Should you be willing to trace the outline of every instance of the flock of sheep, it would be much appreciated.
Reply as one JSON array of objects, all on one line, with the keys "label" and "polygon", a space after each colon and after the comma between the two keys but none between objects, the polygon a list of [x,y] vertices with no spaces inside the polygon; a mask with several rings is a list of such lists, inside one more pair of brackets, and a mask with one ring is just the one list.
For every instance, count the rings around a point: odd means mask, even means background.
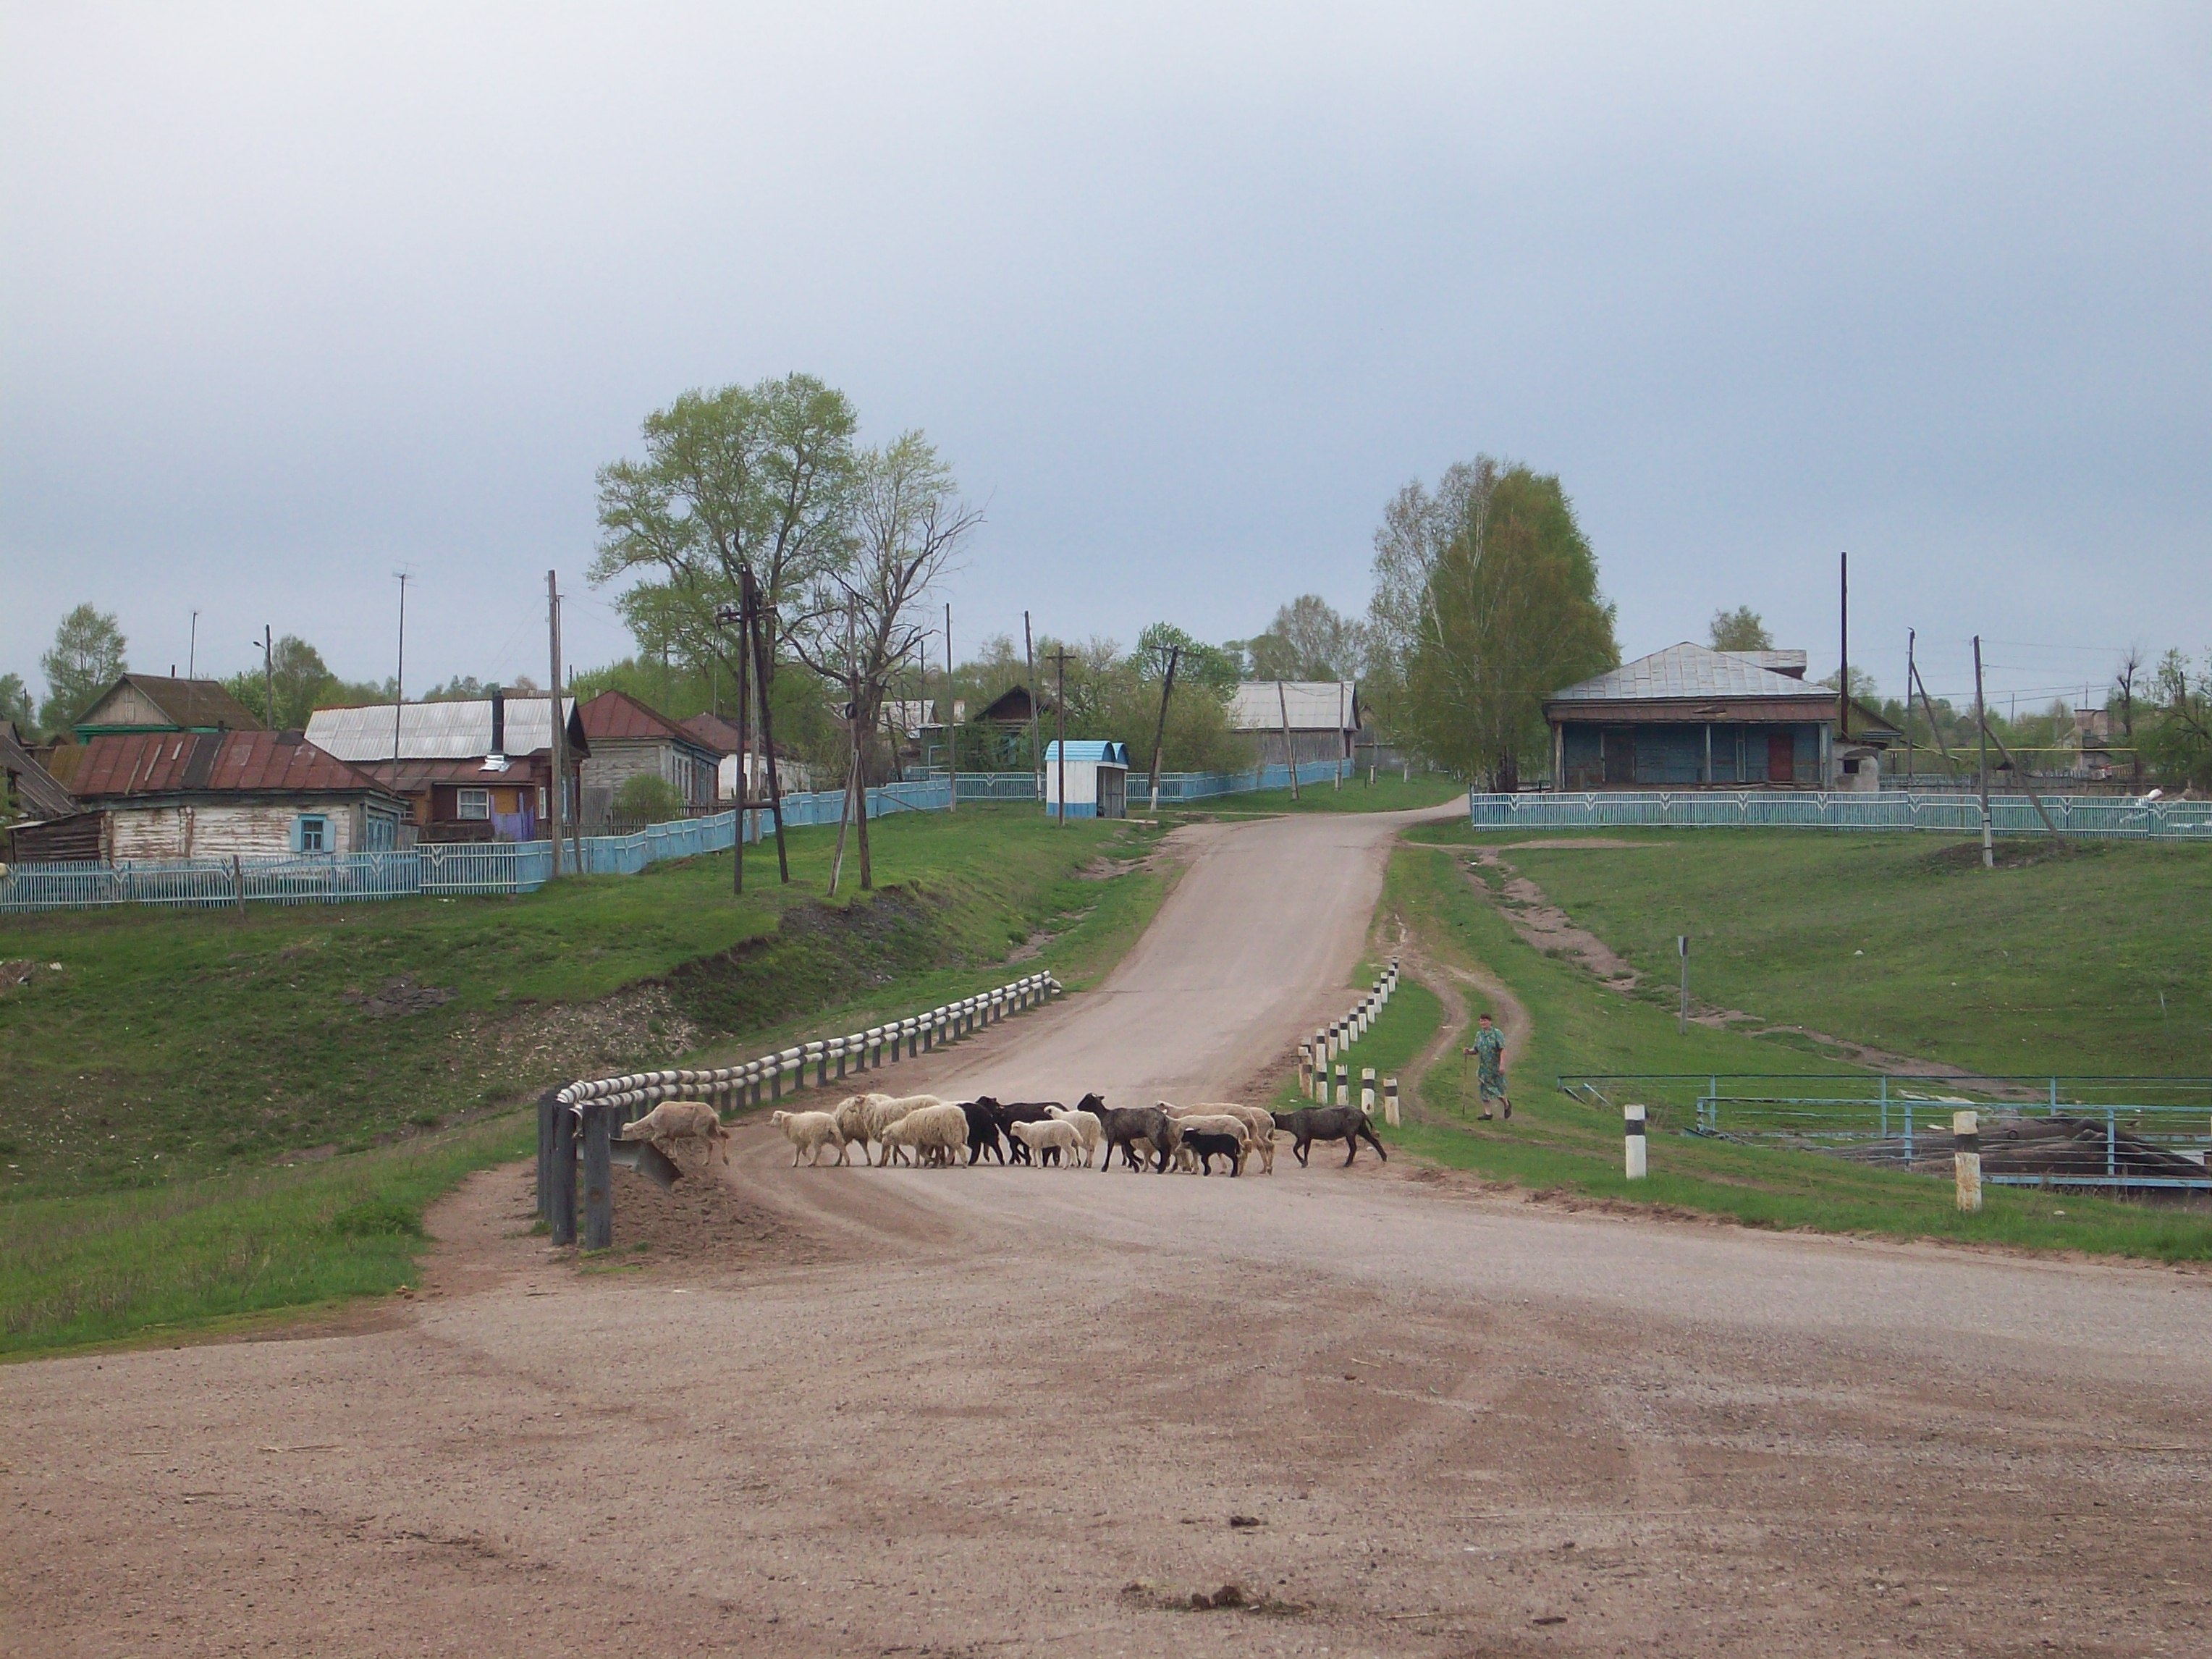
[{"label": "flock of sheep", "polygon": [[858,1146],[866,1163],[898,1164],[941,1167],[993,1157],[1001,1164],[1111,1168],[1117,1148],[1127,1170],[1180,1169],[1209,1175],[1217,1158],[1236,1176],[1255,1158],[1263,1171],[1273,1173],[1278,1132],[1289,1133],[1297,1162],[1306,1164],[1311,1141],[1342,1139],[1352,1163],[1363,1139],[1388,1160],[1366,1114],[1358,1107],[1309,1108],[1279,1115],[1258,1107],[1222,1103],[1111,1109],[1097,1094],[1086,1094],[1073,1109],[1055,1102],[1003,1103],[988,1096],[954,1103],[927,1094],[903,1097],[869,1092],[848,1097],[830,1111],[774,1112],[769,1120],[793,1146],[793,1162],[819,1163],[824,1148],[835,1146],[840,1165]]}]

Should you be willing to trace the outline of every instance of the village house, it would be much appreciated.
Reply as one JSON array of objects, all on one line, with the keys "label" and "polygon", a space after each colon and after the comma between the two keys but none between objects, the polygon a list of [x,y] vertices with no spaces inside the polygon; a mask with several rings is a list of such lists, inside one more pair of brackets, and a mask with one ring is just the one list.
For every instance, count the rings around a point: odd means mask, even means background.
[{"label": "village house", "polygon": [[610,689],[582,704],[577,713],[590,751],[581,768],[582,823],[587,831],[612,824],[615,798],[625,782],[638,775],[659,776],[674,789],[687,812],[699,814],[714,810],[721,755],[709,744],[626,692]]},{"label": "village house", "polygon": [[80,742],[100,735],[151,732],[262,731],[264,724],[216,681],[125,672],[77,717],[72,726]]},{"label": "village house", "polygon": [[[85,810],[62,782],[54,777],[22,743],[13,721],[0,721],[0,776],[4,776],[9,808],[5,822],[0,822],[0,860],[47,862],[96,860],[100,855],[101,824],[99,813]],[[70,745],[73,757],[82,746]]]},{"label": "village house", "polygon": [[97,734],[86,744],[71,791],[78,805],[100,821],[97,858],[106,862],[370,852],[395,848],[405,804],[378,781],[293,732],[143,732]]},{"label": "village house", "polygon": [[[410,829],[425,842],[533,841],[549,833],[553,775],[550,697],[494,691],[489,698],[317,710],[307,726],[307,739],[365,772],[408,803]],[[564,805],[571,812],[578,795],[576,770],[591,752],[573,699],[563,699],[568,772]]]},{"label": "village house", "polygon": [[[682,730],[717,756],[715,799],[719,806],[733,806],[737,801],[741,766],[748,779],[746,799],[755,802],[765,799],[768,785],[766,763],[757,753],[740,753],[739,733],[735,723],[714,714],[702,714],[678,722]],[[775,747],[777,782],[783,793],[805,793],[814,788],[810,764],[780,741]],[[759,741],[757,732],[752,738],[757,748]]]},{"label": "village house", "polygon": [[1836,690],[1804,682],[1807,658],[1802,651],[1723,652],[1686,641],[1555,692],[1544,706],[1553,735],[1554,786],[1566,789],[1743,787],[1873,790],[1880,787],[1881,756],[1903,735],[1856,699],[1842,708]]},{"label": "village house", "polygon": [[1258,765],[1285,764],[1287,756],[1301,765],[1319,762],[1342,762],[1352,757],[1360,740],[1361,713],[1356,684],[1350,682],[1268,681],[1246,681],[1237,687],[1230,705],[1230,726],[1253,741]]}]

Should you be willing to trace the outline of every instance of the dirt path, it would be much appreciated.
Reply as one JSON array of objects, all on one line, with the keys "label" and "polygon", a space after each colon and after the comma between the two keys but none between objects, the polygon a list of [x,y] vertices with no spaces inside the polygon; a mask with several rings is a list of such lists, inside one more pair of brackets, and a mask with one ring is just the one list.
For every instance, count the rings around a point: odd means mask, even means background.
[{"label": "dirt path", "polygon": [[[2191,1275],[1547,1211],[1397,1160],[1235,1179],[1055,1170],[802,1169],[759,1125],[743,1128],[728,1176],[665,1196],[624,1176],[616,1252],[580,1272],[527,1234],[526,1169],[480,1176],[433,1217],[443,1245],[424,1292],[385,1328],[307,1339],[92,1356],[0,1370],[0,1650],[24,1656],[280,1654],[1590,1655],[2196,1654],[2212,1647],[2212,1596],[2200,1563],[2212,1393],[2212,1280]],[[1135,1087],[1176,1066],[1236,1071],[1211,1034],[1237,1021],[1272,1044],[1348,966],[1367,915],[1320,914],[1278,884],[1267,918],[1226,912],[1192,884],[1253,876],[1228,849],[1195,866],[1161,918],[1210,969],[1163,1001],[1133,981],[944,1056],[975,1075],[1024,1076],[1044,1033]],[[1220,978],[1246,926],[1268,943],[1250,984]],[[1192,1607],[1228,1583],[1259,1608]],[[1374,892],[1346,878],[1329,903]]]}]

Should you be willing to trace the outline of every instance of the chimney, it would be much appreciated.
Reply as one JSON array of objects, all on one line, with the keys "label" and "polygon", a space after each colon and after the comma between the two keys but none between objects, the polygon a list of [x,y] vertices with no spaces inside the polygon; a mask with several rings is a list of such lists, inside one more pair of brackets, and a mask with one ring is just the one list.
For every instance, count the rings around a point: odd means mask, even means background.
[{"label": "chimney", "polygon": [[505,694],[503,687],[494,687],[490,694],[491,716],[491,732],[489,751],[491,755],[504,755],[506,751],[505,738]]}]

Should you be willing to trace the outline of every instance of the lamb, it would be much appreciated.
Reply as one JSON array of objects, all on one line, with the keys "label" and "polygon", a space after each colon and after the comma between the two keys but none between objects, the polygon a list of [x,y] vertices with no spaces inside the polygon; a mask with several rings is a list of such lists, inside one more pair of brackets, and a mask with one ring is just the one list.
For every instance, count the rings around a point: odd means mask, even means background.
[{"label": "lamb", "polygon": [[673,1158],[672,1146],[680,1141],[705,1141],[709,1163],[718,1150],[726,1165],[729,1160],[727,1146],[730,1137],[713,1105],[695,1102],[664,1102],[655,1106],[647,1115],[622,1127],[617,1138],[629,1141],[649,1140],[660,1153]]},{"label": "lamb", "polygon": [[1237,1150],[1235,1172],[1241,1173],[1243,1154],[1251,1137],[1251,1127],[1243,1115],[1224,1111],[1207,1115],[1192,1111],[1171,1115],[1182,1139],[1177,1150],[1177,1168],[1184,1170],[1196,1169],[1207,1173],[1206,1153],[1193,1143],[1202,1137],[1214,1144],[1214,1154],[1220,1155],[1224,1149],[1221,1142],[1233,1142]]},{"label": "lamb", "polygon": [[833,1111],[840,1134],[848,1144],[861,1145],[865,1162],[872,1165],[874,1161],[869,1149],[869,1142],[875,1138],[875,1127],[871,1121],[871,1109],[874,1105],[890,1102],[895,1097],[878,1092],[870,1092],[848,1097]]},{"label": "lamb", "polygon": [[1097,1116],[1091,1111],[1054,1105],[1047,1109],[1054,1119],[1072,1123],[1076,1127],[1082,1150],[1081,1162],[1084,1168],[1091,1167],[1103,1133],[1103,1127]]},{"label": "lamb", "polygon": [[801,1152],[811,1153],[811,1164],[818,1164],[820,1151],[825,1143],[836,1144],[840,1152],[839,1163],[845,1162],[846,1142],[839,1131],[836,1115],[824,1111],[789,1112],[780,1110],[771,1113],[769,1121],[791,1141],[794,1148],[793,1167],[797,1167]]},{"label": "lamb", "polygon": [[1041,1121],[1017,1123],[1011,1133],[1027,1145],[1040,1164],[1046,1151],[1055,1151],[1065,1167],[1073,1167],[1074,1157],[1082,1147],[1081,1133],[1074,1123],[1060,1117]]},{"label": "lamb", "polygon": [[1006,1135],[1012,1146],[1012,1160],[1018,1163],[1030,1161],[1028,1145],[1013,1137],[1012,1131],[1015,1124],[1024,1122],[1042,1122],[1048,1120],[1059,1108],[1057,1103],[1003,1103],[990,1097],[980,1097],[975,1103],[989,1112],[999,1132]]},{"label": "lamb", "polygon": [[909,1111],[884,1128],[881,1136],[889,1156],[902,1149],[914,1152],[918,1164],[926,1158],[932,1164],[957,1162],[957,1154],[968,1149],[969,1125],[966,1113],[959,1105],[949,1105],[929,1097],[933,1103]]},{"label": "lamb", "polygon": [[1185,1127],[1179,1151],[1194,1159],[1202,1175],[1210,1175],[1210,1160],[1214,1155],[1226,1158],[1232,1177],[1240,1174],[1248,1143],[1242,1133],[1232,1134],[1218,1131],[1197,1130]]}]

